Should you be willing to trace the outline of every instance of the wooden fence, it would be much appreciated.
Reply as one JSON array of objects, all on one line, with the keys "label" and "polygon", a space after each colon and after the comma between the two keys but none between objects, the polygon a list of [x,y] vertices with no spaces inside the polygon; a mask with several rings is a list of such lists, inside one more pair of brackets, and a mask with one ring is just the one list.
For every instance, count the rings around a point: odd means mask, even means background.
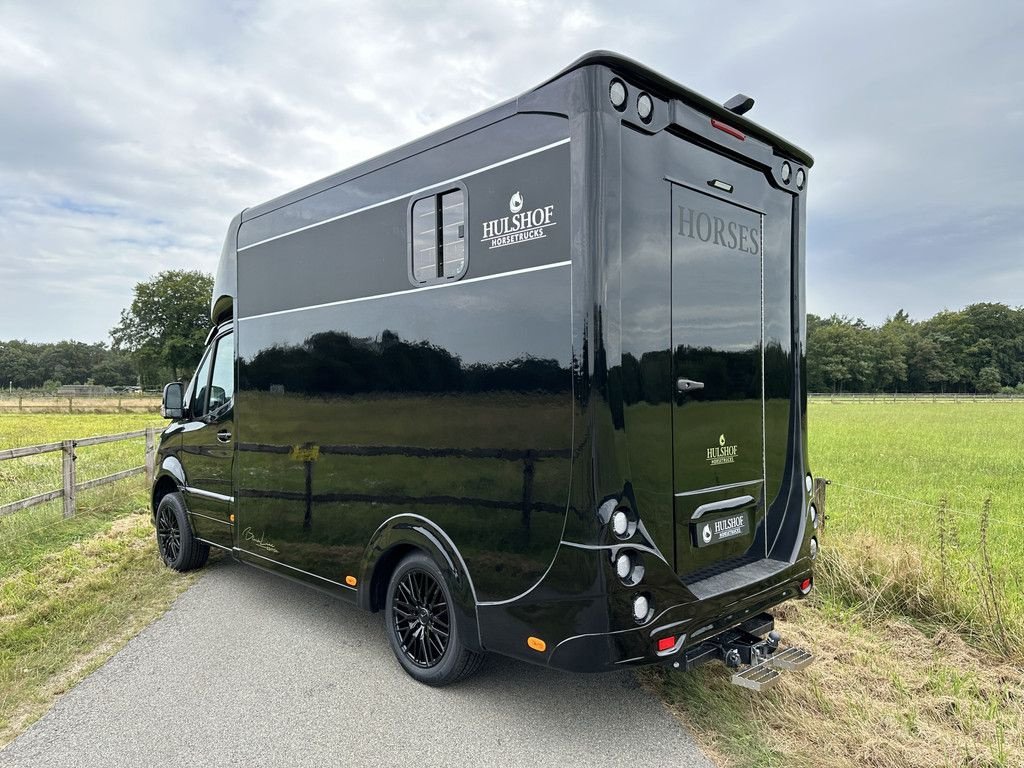
[{"label": "wooden fence", "polygon": [[[145,473],[149,482],[152,483],[155,462],[156,428],[151,427],[141,430],[118,434],[63,441],[40,445],[0,450],[0,462],[30,456],[60,451],[62,455],[62,488],[39,494],[0,506],[0,517],[63,497],[63,514],[66,519],[76,514],[76,497],[78,492],[115,482],[135,475]],[[80,483],[76,482],[76,448],[140,438],[145,437],[145,456],[143,465]]]},{"label": "wooden fence", "polygon": [[808,398],[812,400],[828,400],[832,402],[902,402],[906,401],[959,402],[1024,402],[1024,394],[1008,394],[1000,393],[986,394],[964,393],[808,393]]},{"label": "wooden fence", "polygon": [[138,396],[129,395],[121,396],[75,396],[71,397],[38,395],[25,395],[21,396],[0,396],[0,414],[9,413],[152,413],[158,411],[161,403],[161,397],[152,395]]}]

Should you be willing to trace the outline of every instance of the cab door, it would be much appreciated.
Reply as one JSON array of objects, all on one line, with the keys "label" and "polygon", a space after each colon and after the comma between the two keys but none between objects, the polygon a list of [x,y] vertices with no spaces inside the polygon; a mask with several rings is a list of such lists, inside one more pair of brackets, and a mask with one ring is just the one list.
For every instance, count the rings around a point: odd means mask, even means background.
[{"label": "cab door", "polygon": [[182,444],[180,454],[186,480],[184,493],[192,527],[197,537],[217,546],[229,549],[233,546],[233,522],[234,500],[233,483],[234,437],[233,400],[235,387],[234,336],[230,330],[216,337],[189,387],[188,418],[181,432]]}]

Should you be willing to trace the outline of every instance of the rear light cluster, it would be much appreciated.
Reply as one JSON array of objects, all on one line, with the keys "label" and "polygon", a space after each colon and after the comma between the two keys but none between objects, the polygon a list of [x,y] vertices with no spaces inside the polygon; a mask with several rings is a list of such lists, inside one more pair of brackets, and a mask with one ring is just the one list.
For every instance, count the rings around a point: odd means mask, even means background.
[{"label": "rear light cluster", "polygon": [[[819,546],[816,536],[816,532],[819,526],[819,514],[816,506],[813,502],[808,505],[808,513],[812,529],[815,533],[810,540],[810,556],[813,561],[818,555]],[[814,483],[812,475],[808,473],[805,478],[805,488],[808,495],[812,494]],[[808,592],[810,588],[808,585]]]},{"label": "rear light cluster", "polygon": [[[613,551],[610,562],[618,579],[625,587],[636,587],[640,585],[646,572],[640,551],[627,547],[623,547]],[[610,516],[605,510],[600,518],[606,521],[614,537],[622,541],[626,541],[633,537],[637,530],[639,522],[638,517],[628,505],[616,505]],[[631,599],[633,617],[636,622],[643,624],[653,618],[654,612],[652,596],[646,592],[637,592]],[[617,502],[606,502],[611,506]]]},{"label": "rear light cluster", "polygon": [[[629,90],[625,83],[619,78],[613,78],[609,86],[609,99],[614,108],[621,112],[626,110],[629,100]],[[635,100],[635,106],[637,117],[645,124],[650,123],[653,118],[654,110],[654,101],[650,94],[640,91]]]}]

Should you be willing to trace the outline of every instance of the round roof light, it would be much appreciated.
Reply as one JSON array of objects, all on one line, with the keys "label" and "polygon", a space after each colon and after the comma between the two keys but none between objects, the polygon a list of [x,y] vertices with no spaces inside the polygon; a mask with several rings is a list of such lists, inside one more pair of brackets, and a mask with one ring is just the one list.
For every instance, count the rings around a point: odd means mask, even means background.
[{"label": "round roof light", "polygon": [[612,104],[617,110],[623,110],[626,104],[628,92],[624,83],[617,78],[612,80],[609,89],[609,97]]},{"label": "round roof light", "polygon": [[802,190],[805,184],[806,178],[805,172],[802,168],[797,170],[796,175],[796,182],[797,188]]},{"label": "round roof light", "polygon": [[627,513],[622,510],[617,510],[612,516],[611,522],[614,533],[618,536],[622,537],[627,535],[629,527],[629,519]]},{"label": "round roof light", "polygon": [[783,162],[781,169],[781,178],[784,183],[789,184],[791,179],[792,170],[789,162]]},{"label": "round roof light", "polygon": [[652,97],[646,93],[641,93],[637,99],[637,109],[638,115],[643,122],[647,123],[651,121],[653,114],[654,106]]}]

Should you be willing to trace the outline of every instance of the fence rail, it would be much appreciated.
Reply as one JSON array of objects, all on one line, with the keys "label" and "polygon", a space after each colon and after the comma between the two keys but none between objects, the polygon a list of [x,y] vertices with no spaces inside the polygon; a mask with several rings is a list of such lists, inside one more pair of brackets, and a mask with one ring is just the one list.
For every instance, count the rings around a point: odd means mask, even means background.
[{"label": "fence rail", "polygon": [[9,413],[91,413],[104,412],[145,413],[157,411],[161,403],[160,396],[145,395],[103,396],[92,396],[78,395],[69,397],[65,396],[5,396],[0,396],[0,414]]},{"label": "fence rail", "polygon": [[[145,472],[148,481],[152,483],[155,461],[156,429],[151,427],[146,429],[123,433],[10,449],[0,450],[0,462],[58,451],[62,452],[62,487],[0,506],[0,517],[60,498],[63,498],[63,516],[68,519],[76,514],[77,493],[124,479]],[[145,436],[144,464],[91,480],[79,483],[76,478],[75,463],[77,456],[76,450],[80,447],[137,439]]]},{"label": "fence rail", "polygon": [[872,402],[923,401],[946,402],[966,402],[989,401],[1024,402],[1024,394],[1007,394],[1003,393],[985,394],[961,393],[808,393],[808,398],[812,400],[828,400],[834,402],[850,402],[861,401]]}]

